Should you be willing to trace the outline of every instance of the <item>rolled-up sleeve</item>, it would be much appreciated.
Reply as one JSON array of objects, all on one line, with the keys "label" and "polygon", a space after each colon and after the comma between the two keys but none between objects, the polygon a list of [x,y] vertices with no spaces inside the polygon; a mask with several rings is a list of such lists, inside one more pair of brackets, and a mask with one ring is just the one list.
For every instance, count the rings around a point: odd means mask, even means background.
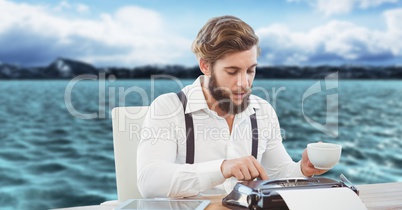
[{"label": "rolled-up sleeve", "polygon": [[261,162],[267,173],[270,179],[286,178],[295,177],[304,177],[301,170],[300,162],[294,162],[286,151],[282,143],[277,143],[277,145],[271,148],[264,153],[263,157]]},{"label": "rolled-up sleeve", "polygon": [[300,162],[294,162],[289,155],[286,150],[282,142],[281,132],[279,122],[276,114],[274,109],[268,104],[264,107],[264,114],[265,118],[258,123],[268,125],[270,129],[270,134],[264,142],[266,143],[266,148],[262,156],[261,161],[262,166],[265,168],[270,179],[286,178],[295,177],[304,177],[300,166]]}]

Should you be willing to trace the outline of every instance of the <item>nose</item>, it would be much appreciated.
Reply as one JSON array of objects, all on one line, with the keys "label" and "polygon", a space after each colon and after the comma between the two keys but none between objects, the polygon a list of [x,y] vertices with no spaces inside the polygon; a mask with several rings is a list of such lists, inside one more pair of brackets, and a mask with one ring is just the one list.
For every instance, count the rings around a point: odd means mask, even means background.
[{"label": "nose", "polygon": [[242,88],[243,89],[249,88],[249,74],[248,76],[247,72],[243,72],[239,74],[238,73],[237,86]]}]

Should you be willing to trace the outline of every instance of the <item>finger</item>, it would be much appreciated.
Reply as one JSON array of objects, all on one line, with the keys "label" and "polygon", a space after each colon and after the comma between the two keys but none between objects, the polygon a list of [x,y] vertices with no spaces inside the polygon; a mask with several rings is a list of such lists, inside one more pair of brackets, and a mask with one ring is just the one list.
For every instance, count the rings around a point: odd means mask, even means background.
[{"label": "finger", "polygon": [[259,177],[263,180],[268,180],[269,178],[265,170],[259,162],[254,158],[253,160],[253,164],[257,170],[259,174]]},{"label": "finger", "polygon": [[255,160],[258,164],[258,161],[252,156],[251,155],[248,159],[248,163],[249,165],[248,169],[251,176],[251,180],[260,176],[260,173],[254,164],[254,162]]},{"label": "finger", "polygon": [[318,175],[320,175],[328,171],[326,170],[317,170],[316,173]]},{"label": "finger", "polygon": [[302,152],[302,157],[305,157],[308,161],[309,159],[307,149],[304,149],[303,154]]},{"label": "finger", "polygon": [[317,169],[313,167],[309,168],[306,170],[310,173],[308,174],[315,175],[320,175],[328,171],[329,170],[325,170]]},{"label": "finger", "polygon": [[309,168],[310,167],[314,168],[314,165],[308,160],[307,164]]},{"label": "finger", "polygon": [[244,178],[243,174],[240,169],[237,169],[232,172],[232,173],[235,178],[240,181],[243,180],[244,180]]},{"label": "finger", "polygon": [[248,180],[253,180],[255,178],[259,177],[259,172],[257,168],[255,167],[254,162],[255,161],[256,161],[254,157],[253,156],[249,156],[246,160],[245,164],[246,163],[247,164],[248,172],[250,175],[250,179]]},{"label": "finger", "polygon": [[258,170],[254,165],[253,163],[250,168],[249,166],[249,172],[251,176],[251,180],[252,179],[259,177],[259,175],[260,175]]},{"label": "finger", "polygon": [[244,180],[251,180],[251,175],[249,171],[249,165],[243,164],[242,164],[241,168],[240,168],[244,178]]}]

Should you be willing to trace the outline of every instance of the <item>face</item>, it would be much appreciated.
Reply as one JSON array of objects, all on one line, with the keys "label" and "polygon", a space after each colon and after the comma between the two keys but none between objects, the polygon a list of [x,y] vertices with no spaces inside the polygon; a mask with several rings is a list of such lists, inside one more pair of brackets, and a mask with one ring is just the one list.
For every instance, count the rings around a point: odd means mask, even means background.
[{"label": "face", "polygon": [[256,73],[257,57],[257,47],[253,46],[250,50],[232,53],[225,56],[221,59],[217,60],[213,67],[210,68],[211,74],[208,86],[208,90],[215,100],[220,109],[225,112],[231,114],[236,114],[242,112],[248,107],[252,84]]}]

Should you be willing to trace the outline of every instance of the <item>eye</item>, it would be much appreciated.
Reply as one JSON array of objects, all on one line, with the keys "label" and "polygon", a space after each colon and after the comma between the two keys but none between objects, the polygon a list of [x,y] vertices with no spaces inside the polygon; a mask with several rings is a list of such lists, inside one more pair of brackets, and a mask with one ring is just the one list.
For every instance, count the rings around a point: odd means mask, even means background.
[{"label": "eye", "polygon": [[238,72],[234,71],[232,72],[228,71],[226,72],[230,75],[234,75]]},{"label": "eye", "polygon": [[247,73],[252,74],[256,73],[255,72],[255,69],[254,68],[252,69],[247,70]]}]

